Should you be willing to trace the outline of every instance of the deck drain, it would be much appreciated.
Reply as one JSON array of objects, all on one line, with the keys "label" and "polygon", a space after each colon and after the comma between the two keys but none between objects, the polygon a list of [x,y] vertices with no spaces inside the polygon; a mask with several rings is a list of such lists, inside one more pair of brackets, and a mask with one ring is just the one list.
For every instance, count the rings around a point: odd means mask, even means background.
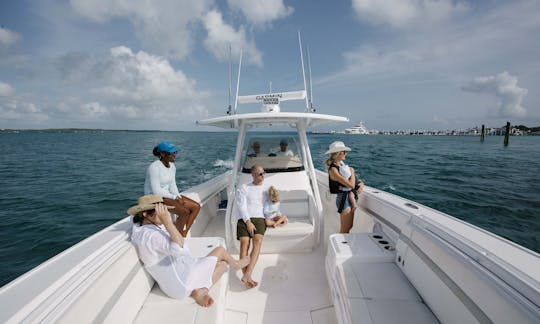
[{"label": "deck drain", "polygon": [[394,251],[396,249],[392,246],[388,245],[383,247],[385,248],[385,249],[390,251]]},{"label": "deck drain", "polygon": [[381,239],[384,238],[380,235],[373,235],[373,238],[377,239]]},{"label": "deck drain", "polygon": [[381,244],[385,245],[388,244],[388,241],[382,240],[377,241]]},{"label": "deck drain", "polygon": [[214,247],[212,246],[214,245],[210,244],[206,246],[208,247],[206,248],[209,248]]},{"label": "deck drain", "polygon": [[348,244],[348,241],[343,241],[340,243],[344,244]]}]

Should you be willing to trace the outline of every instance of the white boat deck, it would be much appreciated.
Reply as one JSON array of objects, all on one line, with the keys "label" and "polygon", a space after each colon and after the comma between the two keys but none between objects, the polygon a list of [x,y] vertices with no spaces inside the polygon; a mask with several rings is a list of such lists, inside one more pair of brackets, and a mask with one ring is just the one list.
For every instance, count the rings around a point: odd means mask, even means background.
[{"label": "white boat deck", "polygon": [[[326,228],[324,238],[324,244],[319,245],[314,251],[307,253],[295,253],[261,254],[255,268],[253,275],[254,280],[259,282],[259,286],[251,289],[246,289],[240,280],[242,273],[229,271],[229,285],[226,299],[225,324],[273,323],[324,324],[337,323],[325,270],[326,240],[330,234],[337,232],[338,224],[338,215],[334,217],[326,217]],[[217,216],[207,227],[201,236],[206,237],[224,236],[224,218],[225,210],[219,210]],[[360,215],[366,211],[358,210],[356,219],[367,219]]]},{"label": "white boat deck", "polygon": [[253,278],[260,283],[256,288],[246,289],[240,280],[242,272],[235,273],[231,271],[229,275],[229,289],[227,295],[225,323],[291,323],[308,324],[337,323],[326,278],[323,253],[320,248],[310,253],[288,254],[265,254],[261,255],[254,271]]}]

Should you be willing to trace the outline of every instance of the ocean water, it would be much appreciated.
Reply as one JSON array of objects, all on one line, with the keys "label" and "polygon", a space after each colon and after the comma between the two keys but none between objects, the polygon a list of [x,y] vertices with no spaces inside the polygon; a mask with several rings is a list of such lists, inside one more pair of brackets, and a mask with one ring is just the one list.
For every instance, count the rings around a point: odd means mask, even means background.
[{"label": "ocean water", "polygon": [[[152,147],[162,140],[170,140],[181,149],[177,159],[177,183],[181,191],[231,169],[236,139],[236,132],[209,133],[197,132],[66,132],[62,133],[34,133],[0,134],[0,217],[3,221],[0,227],[0,287],[44,261],[103,228],[125,217],[127,208],[136,202],[136,198],[142,194],[146,167],[153,161]],[[341,140],[353,149],[346,160],[368,185],[400,195],[439,210],[493,232],[537,252],[540,248],[540,137],[511,137],[509,147],[502,146],[503,137],[488,137],[482,144],[478,137],[320,135],[311,134],[309,138],[315,165],[322,170],[325,157],[324,152],[332,141]]]}]

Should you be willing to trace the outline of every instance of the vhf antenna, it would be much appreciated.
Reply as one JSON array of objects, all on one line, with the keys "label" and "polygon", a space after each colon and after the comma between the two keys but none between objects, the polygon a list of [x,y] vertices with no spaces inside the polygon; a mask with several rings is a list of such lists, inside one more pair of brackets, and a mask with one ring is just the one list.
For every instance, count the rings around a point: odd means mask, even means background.
[{"label": "vhf antenna", "polygon": [[298,29],[298,36],[300,52],[302,68],[302,72],[304,85],[304,89],[306,92],[306,98],[305,96],[306,104],[306,111],[309,111],[309,105],[307,93],[306,79],[305,74],[304,62],[303,57],[303,53],[301,39],[300,31]]},{"label": "vhf antenna", "polygon": [[316,110],[313,105],[312,84],[312,79],[311,68],[310,57],[309,46],[307,46],[307,56],[308,62],[309,82],[309,108],[310,112],[315,112]]},{"label": "vhf antenna", "polygon": [[243,51],[240,48],[240,56],[238,70],[237,82],[236,93],[234,109],[233,114],[236,114],[238,102],[238,98],[239,86],[241,70],[242,58]]},{"label": "vhf antenna", "polygon": [[232,89],[231,91],[232,77],[232,68],[231,64],[232,58],[232,49],[230,43],[229,46],[229,64],[228,83],[229,87],[228,98],[228,104],[227,115],[230,115],[232,111],[231,100],[231,95]]}]

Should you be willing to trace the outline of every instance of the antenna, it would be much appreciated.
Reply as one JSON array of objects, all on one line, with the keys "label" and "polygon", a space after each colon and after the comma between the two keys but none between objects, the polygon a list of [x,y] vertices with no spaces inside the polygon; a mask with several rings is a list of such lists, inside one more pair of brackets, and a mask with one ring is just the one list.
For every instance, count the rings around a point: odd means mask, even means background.
[{"label": "antenna", "polygon": [[238,102],[238,98],[239,86],[241,70],[242,58],[242,56],[243,52],[241,48],[240,53],[240,55],[238,71],[237,85],[236,90],[236,94],[234,110],[234,114],[236,114]]},{"label": "antenna", "polygon": [[312,82],[311,68],[310,57],[309,46],[307,46],[307,55],[308,63],[309,81],[309,108],[310,112],[314,112],[317,110],[313,107]]},{"label": "antenna", "polygon": [[229,87],[228,98],[228,104],[227,115],[230,115],[232,111],[231,101],[231,97],[232,77],[232,61],[231,63],[232,57],[232,51],[231,44],[229,44],[229,66],[228,83]]},{"label": "antenna", "polygon": [[[298,29],[298,35],[300,52],[302,68],[302,72],[304,85],[304,91],[308,92],[307,91],[306,81],[304,65],[303,54],[301,39],[300,31]],[[306,111],[310,110],[309,109],[308,97],[307,94],[305,99],[306,101]]]}]

